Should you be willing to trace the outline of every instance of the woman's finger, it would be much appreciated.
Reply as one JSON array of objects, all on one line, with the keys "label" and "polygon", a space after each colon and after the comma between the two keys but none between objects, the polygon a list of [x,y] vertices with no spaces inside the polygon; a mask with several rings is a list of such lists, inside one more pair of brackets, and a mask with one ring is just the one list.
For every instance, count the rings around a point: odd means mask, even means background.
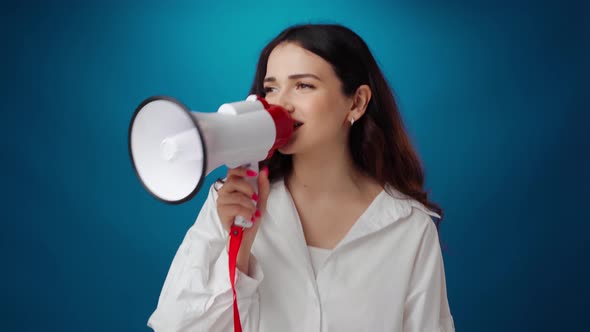
[{"label": "woman's finger", "polygon": [[220,195],[218,199],[218,204],[222,207],[228,205],[240,205],[247,209],[252,210],[252,214],[254,214],[256,210],[256,207],[251,198],[239,192],[235,192],[233,193],[228,193],[224,195]]},{"label": "woman's finger", "polygon": [[244,179],[237,177],[228,178],[223,186],[219,190],[220,196],[226,193],[231,193],[238,192],[243,194],[256,200],[255,192],[253,186]]},{"label": "woman's finger", "polygon": [[257,172],[256,172],[245,167],[236,167],[238,168],[234,168],[228,169],[227,177],[237,176],[238,177],[254,177],[258,175]]},{"label": "woman's finger", "polygon": [[263,213],[266,209],[266,204],[268,197],[270,189],[270,185],[268,175],[269,175],[268,171],[268,167],[264,167],[260,173],[258,179],[258,191],[259,199],[257,207]]}]

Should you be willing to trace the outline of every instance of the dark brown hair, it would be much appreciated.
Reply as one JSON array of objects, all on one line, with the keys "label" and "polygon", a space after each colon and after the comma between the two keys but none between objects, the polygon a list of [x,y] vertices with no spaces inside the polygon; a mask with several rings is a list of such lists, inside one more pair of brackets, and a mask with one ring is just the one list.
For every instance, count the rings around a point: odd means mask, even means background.
[{"label": "dark brown hair", "polygon": [[[428,199],[428,193],[423,189],[424,176],[421,164],[407,134],[391,89],[365,42],[354,31],[339,25],[317,24],[294,25],[284,30],[267,45],[261,52],[250,93],[265,97],[263,82],[266,72],[269,55],[276,46],[285,42],[291,42],[321,57],[331,64],[342,85],[343,93],[347,96],[352,96],[360,85],[367,84],[373,93],[365,114],[350,128],[349,145],[355,165],[362,171],[383,185],[387,184],[418,201],[442,217],[443,211],[439,206]],[[276,151],[270,159],[263,161],[260,165],[269,167],[270,182],[290,174],[292,167],[292,157]],[[436,220],[437,229],[441,220]]]}]

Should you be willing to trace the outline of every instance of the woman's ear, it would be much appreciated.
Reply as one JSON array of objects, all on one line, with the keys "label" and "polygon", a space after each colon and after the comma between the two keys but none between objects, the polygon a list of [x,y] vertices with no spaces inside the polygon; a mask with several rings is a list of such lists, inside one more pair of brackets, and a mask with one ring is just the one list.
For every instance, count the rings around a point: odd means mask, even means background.
[{"label": "woman's ear", "polygon": [[372,95],[371,88],[367,85],[360,85],[357,89],[353,97],[352,96],[352,101],[351,108],[349,114],[349,122],[351,118],[355,121],[359,120],[365,112],[367,108]]}]

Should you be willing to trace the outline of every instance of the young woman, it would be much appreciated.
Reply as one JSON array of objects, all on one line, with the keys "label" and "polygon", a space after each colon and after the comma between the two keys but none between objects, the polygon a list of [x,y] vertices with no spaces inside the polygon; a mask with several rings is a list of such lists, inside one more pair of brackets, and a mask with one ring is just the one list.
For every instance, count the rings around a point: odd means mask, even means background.
[{"label": "young woman", "polygon": [[[250,93],[262,96],[270,103],[283,106],[297,123],[292,140],[262,164],[260,175],[243,168],[230,169],[221,186],[213,186],[196,222],[188,231],[172,263],[157,305],[147,324],[157,331],[230,331],[234,329],[232,290],[228,270],[228,231],[236,216],[252,216],[255,221],[254,227],[245,230],[237,260],[236,287],[239,312],[244,331],[276,332],[281,331],[455,331],[447,298],[444,267],[438,236],[438,225],[443,211],[429,199],[423,188],[423,170],[406,133],[391,90],[365,42],[350,29],[336,25],[303,25],[291,27],[282,32],[263,49]],[[258,176],[258,195],[244,178],[249,176]]]}]

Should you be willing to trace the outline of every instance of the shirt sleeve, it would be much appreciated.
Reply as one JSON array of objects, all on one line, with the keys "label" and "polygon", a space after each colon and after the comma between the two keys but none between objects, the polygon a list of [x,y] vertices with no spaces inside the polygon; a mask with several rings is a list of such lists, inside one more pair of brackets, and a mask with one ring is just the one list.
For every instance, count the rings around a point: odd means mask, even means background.
[{"label": "shirt sleeve", "polygon": [[436,225],[427,217],[426,225],[418,248],[410,281],[410,287],[405,302],[404,313],[403,332],[455,332],[453,317],[450,311],[447,296],[444,266]]},{"label": "shirt sleeve", "polygon": [[[226,247],[228,236],[220,222],[216,207],[217,194],[212,185],[207,199],[200,212],[196,221],[186,234],[172,262],[159,297],[157,307],[148,320],[148,326],[157,332],[188,331],[233,331],[233,297],[229,275],[228,255]],[[249,276],[236,269],[236,292],[243,331],[258,331],[259,307],[258,287],[263,278],[263,273],[255,257],[251,256],[249,270],[253,275]]]}]

